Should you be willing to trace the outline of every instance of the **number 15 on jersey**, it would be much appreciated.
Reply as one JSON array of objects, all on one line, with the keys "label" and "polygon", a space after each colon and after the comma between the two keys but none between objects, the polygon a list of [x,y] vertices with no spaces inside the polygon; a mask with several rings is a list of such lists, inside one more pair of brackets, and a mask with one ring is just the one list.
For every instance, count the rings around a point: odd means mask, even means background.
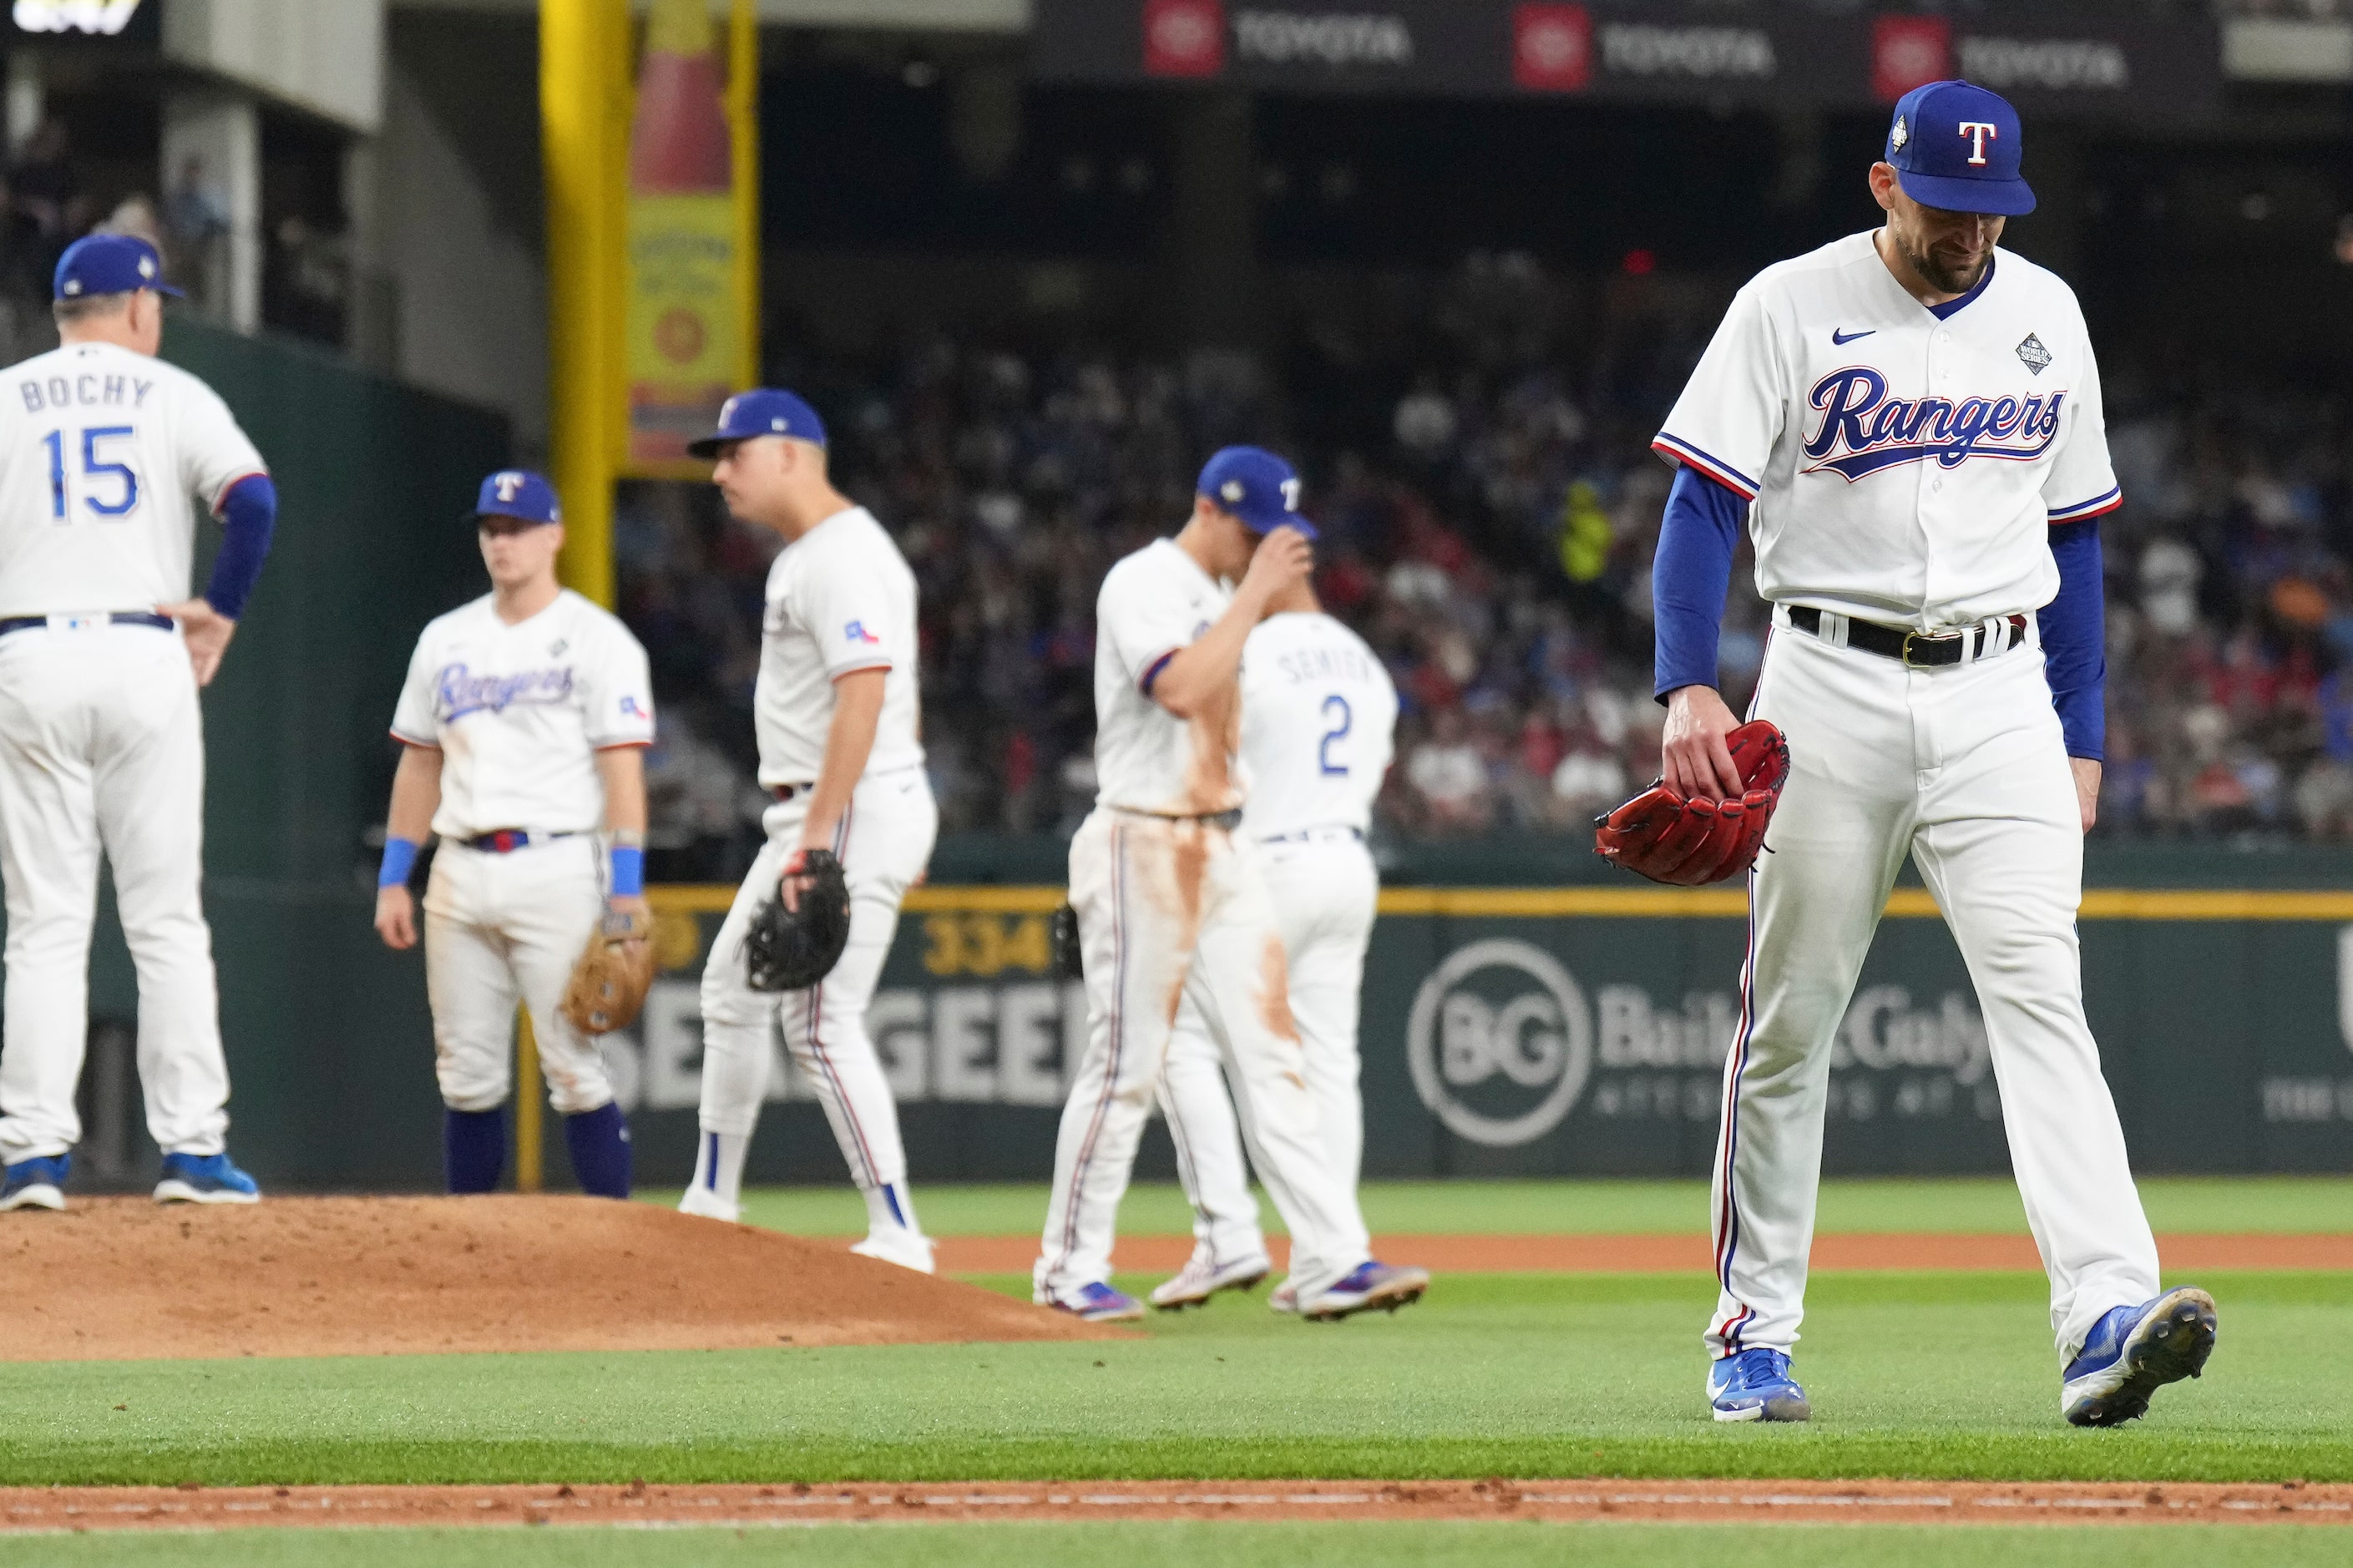
[{"label": "number 15 on jersey", "polygon": [[[138,507],[140,489],[137,474],[128,463],[108,457],[105,443],[135,437],[135,427],[129,426],[88,426],[78,432],[79,484],[70,487],[79,491],[81,503],[91,513],[102,518],[121,518]],[[42,437],[47,451],[53,521],[69,521],[69,433],[58,429]]]}]

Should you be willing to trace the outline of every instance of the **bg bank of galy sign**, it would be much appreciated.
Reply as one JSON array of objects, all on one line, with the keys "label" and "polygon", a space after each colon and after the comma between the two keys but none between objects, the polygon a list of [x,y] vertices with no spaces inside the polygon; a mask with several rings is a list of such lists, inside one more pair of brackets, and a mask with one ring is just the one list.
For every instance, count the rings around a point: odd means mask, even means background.
[{"label": "bg bank of galy sign", "polygon": [[[1745,933],[1737,895],[1587,888],[1500,893],[1399,889],[1386,894],[1366,969],[1362,1035],[1368,1171],[1374,1174],[1694,1174],[1706,1171],[1718,1125],[1724,1059],[1739,1024],[1738,972]],[[2135,1152],[2147,1169],[2345,1169],[2353,1152],[2353,897],[2260,921],[2200,895],[2092,895],[2082,928],[2088,1009]],[[932,1178],[1039,1179],[1047,1174],[1067,1076],[1086,1040],[1083,988],[1048,975],[1043,921],[1058,889],[923,889],[912,900],[869,1020],[902,1110],[917,1173]],[[1958,955],[1922,893],[1899,891],[1830,1047],[1825,1166],[1847,1173],[1998,1172],[2007,1167],[1992,1041]],[[696,973],[729,889],[659,889],[666,973],[638,1030],[610,1042],[617,1085],[648,1133],[638,1143],[654,1181],[666,1149],[691,1151],[702,1054]],[[831,1179],[839,1163],[816,1103],[778,1047],[754,1172],[769,1179]]]}]

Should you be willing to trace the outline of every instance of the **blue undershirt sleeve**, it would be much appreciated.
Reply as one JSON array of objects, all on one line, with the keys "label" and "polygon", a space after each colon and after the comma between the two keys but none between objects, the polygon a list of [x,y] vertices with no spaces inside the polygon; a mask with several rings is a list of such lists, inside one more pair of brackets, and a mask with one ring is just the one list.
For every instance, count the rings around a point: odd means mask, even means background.
[{"label": "blue undershirt sleeve", "polygon": [[2096,519],[2050,525],[2048,541],[2062,578],[2058,595],[2038,616],[2048,679],[2070,756],[2098,760],[2104,756],[2105,732],[2104,559]]},{"label": "blue undershirt sleeve", "polygon": [[1718,680],[1718,643],[1734,559],[1749,503],[1736,492],[1689,465],[1679,466],[1666,505],[1653,567],[1653,599],[1655,638],[1654,695],[1662,701],[1673,689],[1693,685],[1715,687]]},{"label": "blue undershirt sleeve", "polygon": [[262,569],[273,537],[277,499],[272,482],[266,474],[253,474],[237,480],[221,500],[220,510],[225,536],[204,596],[216,611],[233,619],[239,616]]}]

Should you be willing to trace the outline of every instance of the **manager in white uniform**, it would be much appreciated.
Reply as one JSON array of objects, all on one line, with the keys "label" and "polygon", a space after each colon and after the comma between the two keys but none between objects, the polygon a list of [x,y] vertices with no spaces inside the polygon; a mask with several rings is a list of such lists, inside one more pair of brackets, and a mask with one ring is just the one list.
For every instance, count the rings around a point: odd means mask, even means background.
[{"label": "manager in white uniform", "polygon": [[[864,1021],[908,889],[922,879],[937,833],[937,815],[920,742],[916,587],[913,573],[881,523],[829,483],[824,426],[806,402],[787,391],[757,388],[723,405],[717,432],[689,449],[717,459],[713,479],[735,519],[774,531],[786,541],[769,573],[754,706],[760,783],[776,799],[763,819],[767,837],[711,948],[702,985],[704,1049],[697,1170],[680,1208],[706,1217],[738,1219],[743,1165],[768,1080],[773,1027],[781,1012],[786,1045],[818,1095],[869,1213],[869,1236],[851,1250],[928,1274],[934,1255],[913,1205],[895,1103]],[[842,861],[851,901],[850,935],[839,963],[818,985],[780,998],[750,988],[742,951],[753,910],[798,872],[805,852],[828,848]]]},{"label": "manager in white uniform", "polygon": [[1089,1031],[1058,1133],[1054,1182],[1033,1280],[1034,1299],[1094,1321],[1140,1318],[1144,1304],[1109,1283],[1115,1217],[1182,1002],[1197,1007],[1240,1091],[1264,1178],[1293,1237],[1292,1270],[1303,1316],[1329,1319],[1417,1300],[1429,1285],[1425,1271],[1373,1260],[1362,1217],[1327,1156],[1291,1004],[1284,946],[1256,862],[1233,841],[1245,793],[1234,767],[1242,710],[1238,675],[1249,634],[1311,571],[1313,529],[1298,512],[1300,480],[1287,461],[1259,447],[1221,449],[1200,470],[1192,516],[1175,538],[1158,540],[1113,564],[1098,596],[1096,672],[1098,801],[1071,846],[1070,895],[1080,922]]},{"label": "manager in white uniform", "polygon": [[[1309,582],[1303,579],[1271,603],[1269,615],[1249,636],[1242,654],[1240,761],[1247,789],[1239,837],[1258,860],[1287,958],[1290,997],[1328,1166],[1355,1203],[1364,1148],[1358,1025],[1364,961],[1376,914],[1379,877],[1366,842],[1372,809],[1391,759],[1398,702],[1389,673],[1362,637],[1323,610]],[[1185,1190],[1196,1211],[1197,1247],[1183,1269],[1149,1293],[1156,1308],[1185,1308],[1226,1289],[1248,1289],[1271,1270],[1217,1047],[1198,1007],[1189,1000],[1180,1010],[1158,1091]],[[1296,1291],[1287,1280],[1270,1298],[1276,1310],[1296,1310]]]},{"label": "manager in white uniform", "polygon": [[[216,672],[267,556],[278,503],[262,460],[219,397],[188,373],[158,360],[165,286],[155,249],[133,236],[102,235],[78,240],[58,260],[53,283],[61,347],[0,373],[0,856],[8,917],[4,1049],[0,1049],[0,1208],[59,1208],[80,1126],[74,1099],[86,1046],[88,961],[101,851],[112,868],[119,910],[139,983],[137,1062],[150,1133],[164,1155],[157,1201],[253,1203],[259,1188],[225,1153],[227,1086],[210,935],[201,903],[204,752],[198,690]],[[195,497],[224,525],[222,545],[203,598],[191,598]]]},{"label": "manager in white uniform", "polygon": [[517,996],[528,1006],[551,1103],[561,1116],[578,1184],[588,1194],[625,1199],[631,1186],[629,1135],[596,1041],[577,1031],[558,1008],[576,962],[608,912],[643,916],[644,751],[655,739],[649,666],[644,647],[615,616],[557,584],[556,559],[565,537],[556,494],[541,475],[511,468],[483,479],[473,520],[492,592],[429,622],[418,639],[390,731],[405,749],[394,781],[374,924],[388,947],[406,950],[417,940],[407,879],[427,830],[440,837],[424,905],[427,975],[443,1102],[447,1186],[453,1194],[492,1191],[504,1165]]},{"label": "manager in white uniform", "polygon": [[2016,111],[1999,96],[1960,80],[1919,87],[1899,101],[1870,184],[1886,223],[1765,270],[1739,292],[1654,444],[1679,466],[1654,565],[1658,694],[1668,706],[1662,773],[1686,798],[1737,796],[1739,781],[1724,740],[1736,722],[1715,689],[1717,635],[1738,531],[1746,523],[1775,626],[1752,710],[1787,733],[1792,772],[1750,881],[1751,924],[1739,1026],[1728,1057],[1713,1195],[1718,1304],[1707,1328],[1710,1402],[1716,1420],[1807,1420],[1811,1407],[1791,1372],[1813,1226],[1831,1047],[1896,873],[1909,854],[1950,926],[1981,1003],[2015,1174],[2049,1281],[2066,1419],[2103,1426],[2140,1415],[2154,1386],[2197,1372],[2214,1339],[2213,1302],[2193,1287],[2160,1293],[2158,1256],[2084,1007],[2075,921],[2102,749],[2102,571],[2096,518],[2121,502],[2105,441],[2099,374],[2078,303],[2063,280],[1998,244],[2006,216],[2031,211]]}]

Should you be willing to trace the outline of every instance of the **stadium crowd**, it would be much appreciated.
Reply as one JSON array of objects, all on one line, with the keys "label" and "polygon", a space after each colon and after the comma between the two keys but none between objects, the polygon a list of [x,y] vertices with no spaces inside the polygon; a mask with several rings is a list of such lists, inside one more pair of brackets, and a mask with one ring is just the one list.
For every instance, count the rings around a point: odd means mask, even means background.
[{"label": "stadium crowd", "polygon": [[[1203,353],[1179,363],[1079,353],[1028,355],[985,343],[929,342],[868,375],[807,371],[834,424],[837,472],[898,534],[923,588],[925,731],[947,831],[1068,831],[1091,799],[1092,600],[1108,564],[1184,516],[1200,456],[1229,439],[1265,440],[1304,459],[1325,605],[1357,626],[1391,667],[1404,701],[1397,762],[1380,804],[1385,827],[1405,836],[1581,830],[1591,816],[1655,774],[1661,709],[1651,700],[1649,567],[1670,472],[1646,447],[1721,301],[1663,303],[1561,357],[1561,284],[1523,256],[1472,259],[1446,288],[1419,366],[1403,371],[1380,427],[1293,438],[1303,411],[1268,371],[1240,356]],[[2110,607],[2109,753],[2101,832],[2121,835],[2353,835],[2353,506],[2344,483],[2345,410],[2316,393],[2158,384],[2117,353],[2109,363],[2111,437],[2127,505],[2105,520]],[[649,485],[625,500],[620,534],[624,613],[653,652],[670,738],[653,762],[665,847],[714,857],[761,803],[749,782],[749,706],[766,550],[691,489]],[[1736,706],[1746,700],[1763,657],[1766,617],[1741,563],[1722,645],[1722,685]],[[1293,383],[1316,383],[1331,367],[1293,363]]]}]

